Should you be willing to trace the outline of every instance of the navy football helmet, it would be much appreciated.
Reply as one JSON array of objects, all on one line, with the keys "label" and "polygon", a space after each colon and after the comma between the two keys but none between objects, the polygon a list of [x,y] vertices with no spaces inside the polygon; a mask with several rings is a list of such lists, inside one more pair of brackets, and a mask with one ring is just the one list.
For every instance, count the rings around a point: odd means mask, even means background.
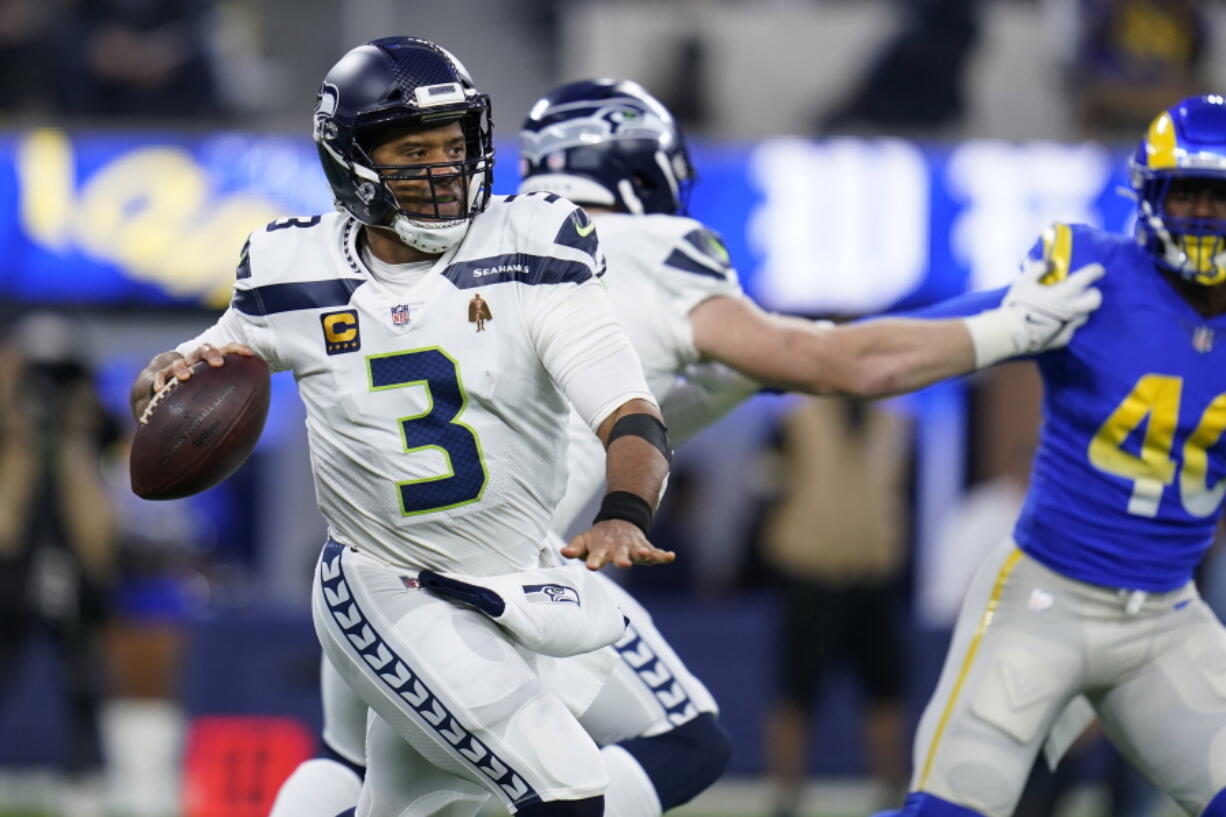
[{"label": "navy football helmet", "polygon": [[[318,92],[312,132],[337,205],[365,224],[394,230],[404,243],[428,253],[440,253],[460,242],[471,219],[489,205],[493,158],[491,105],[488,96],[477,91],[466,69],[447,50],[421,38],[399,36],[377,39],[350,50],[329,70]],[[464,160],[419,164],[378,165],[370,157],[375,147],[390,136],[415,130],[428,130],[459,122],[467,145]],[[404,209],[387,182],[403,180],[425,180],[429,187],[428,206],[413,210]],[[461,204],[460,215],[443,215],[440,200],[446,201],[458,180]]]},{"label": "navy football helmet", "polygon": [[533,105],[521,128],[520,141],[521,192],[548,190],[582,204],[599,205],[634,214],[657,213],[684,213],[695,176],[681,131],[668,110],[637,83],[625,80],[595,79],[570,83],[556,88]]},{"label": "navy football helmet", "polygon": [[1163,112],[1153,120],[1130,162],[1130,183],[1138,199],[1137,240],[1152,254],[1159,265],[1196,284],[1212,287],[1226,282],[1226,221],[1208,218],[1175,218],[1167,213],[1166,202],[1173,183],[1185,180],[1207,181],[1226,186],[1226,99],[1216,94],[1187,98]]}]

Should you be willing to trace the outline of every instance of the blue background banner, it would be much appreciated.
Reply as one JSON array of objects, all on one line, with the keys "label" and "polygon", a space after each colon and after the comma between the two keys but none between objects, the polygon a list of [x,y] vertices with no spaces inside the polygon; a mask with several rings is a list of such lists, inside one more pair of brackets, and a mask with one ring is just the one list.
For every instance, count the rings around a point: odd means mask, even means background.
[{"label": "blue background banner", "polygon": [[[794,312],[859,314],[920,305],[971,289],[995,286],[1010,278],[1023,252],[1050,220],[1083,221],[1115,230],[1127,229],[1132,204],[1116,190],[1124,181],[1124,153],[1089,144],[974,142],[932,148],[896,139],[836,139],[820,142],[782,137],[747,145],[696,144],[693,152],[701,177],[691,204],[692,214],[723,234],[747,290],[768,307]],[[76,133],[42,129],[0,136],[0,296],[25,302],[143,306],[170,305],[220,307],[226,303],[238,254],[247,233],[276,218],[329,211],[332,203],[312,144],[304,137],[260,134]],[[495,192],[510,193],[516,187],[514,142],[499,143]]]}]

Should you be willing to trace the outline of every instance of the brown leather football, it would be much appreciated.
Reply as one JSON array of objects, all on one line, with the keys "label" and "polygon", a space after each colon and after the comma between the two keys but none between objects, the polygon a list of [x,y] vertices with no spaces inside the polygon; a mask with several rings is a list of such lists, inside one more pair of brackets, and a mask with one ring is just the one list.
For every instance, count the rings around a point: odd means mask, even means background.
[{"label": "brown leather football", "polygon": [[157,394],[144,412],[133,439],[130,456],[130,477],[133,492],[145,499],[160,500],[180,498],[201,492],[229,477],[251,454],[264,426],[270,402],[270,381],[268,365],[259,357],[227,353],[223,366],[214,368],[202,361],[192,366],[192,377],[185,381],[173,380]]}]

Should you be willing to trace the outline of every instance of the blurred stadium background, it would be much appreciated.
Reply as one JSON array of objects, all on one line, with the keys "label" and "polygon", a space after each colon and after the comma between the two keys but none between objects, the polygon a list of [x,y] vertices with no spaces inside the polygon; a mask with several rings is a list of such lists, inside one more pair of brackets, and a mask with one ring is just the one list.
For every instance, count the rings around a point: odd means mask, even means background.
[{"label": "blurred stadium background", "polygon": [[[495,192],[515,190],[517,125],[535,97],[561,81],[595,75],[635,78],[672,107],[686,127],[701,178],[690,211],[723,234],[746,289],[766,307],[799,314],[852,316],[917,307],[964,291],[1004,284],[1033,238],[1054,218],[1130,231],[1131,201],[1120,195],[1125,157],[1151,115],[1184,95],[1226,87],[1226,6],[1210,0],[211,0],[0,0],[0,535],[0,816],[263,817],[278,782],[313,747],[319,721],[316,645],[307,608],[308,577],[322,538],[293,381],[277,376],[270,421],[256,454],[233,479],[198,498],[146,504],[126,488],[127,384],[149,357],[206,327],[224,304],[245,234],[275,218],[325,212],[332,206],[307,130],[316,88],[327,68],[352,44],[391,33],[425,35],[455,52],[493,99],[498,149]],[[696,815],[782,814],[767,775],[784,749],[763,736],[776,697],[776,588],[786,572],[762,544],[779,490],[780,421],[798,401],[766,395],[751,401],[682,451],[657,537],[681,554],[675,567],[635,571],[626,579],[719,701],[736,746],[728,781],[685,810]],[[904,550],[888,580],[904,639],[893,664],[904,686],[902,747],[936,675],[962,587],[981,550],[1008,529],[1037,416],[1037,385],[1028,369],[1013,367],[973,380],[943,385],[885,406],[909,422],[897,524]],[[800,756],[810,785],[795,814],[867,814],[890,789],[866,748],[860,684],[836,661],[807,718],[813,731]],[[1164,812],[1089,739],[1072,780],[1035,783],[1071,793],[1059,814]],[[1206,595],[1226,597],[1214,560],[1203,571]],[[23,449],[39,464],[12,467]]]}]

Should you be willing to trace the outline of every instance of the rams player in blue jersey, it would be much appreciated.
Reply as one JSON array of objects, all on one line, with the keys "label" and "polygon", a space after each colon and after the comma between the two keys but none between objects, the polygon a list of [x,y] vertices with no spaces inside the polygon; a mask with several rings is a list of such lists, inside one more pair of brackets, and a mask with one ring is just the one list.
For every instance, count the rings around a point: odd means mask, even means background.
[{"label": "rams player in blue jersey", "polygon": [[[1198,595],[1191,578],[1220,521],[1226,487],[1226,172],[1226,100],[1217,95],[1186,99],[1155,118],[1131,162],[1131,183],[1138,202],[1136,241],[1084,226],[1054,225],[1031,250],[1029,262],[1046,264],[1053,279],[1084,264],[1102,263],[1102,306],[1068,345],[1036,356],[1044,384],[1044,422],[1027,500],[1011,538],[982,565],[965,599],[941,677],[915,737],[912,789],[902,810],[877,815],[1010,816],[1041,745],[1050,736],[1077,732],[1079,711],[1096,713],[1112,742],[1146,777],[1191,815],[1226,816],[1226,631]],[[964,308],[977,311],[1000,293],[966,297]]]}]

